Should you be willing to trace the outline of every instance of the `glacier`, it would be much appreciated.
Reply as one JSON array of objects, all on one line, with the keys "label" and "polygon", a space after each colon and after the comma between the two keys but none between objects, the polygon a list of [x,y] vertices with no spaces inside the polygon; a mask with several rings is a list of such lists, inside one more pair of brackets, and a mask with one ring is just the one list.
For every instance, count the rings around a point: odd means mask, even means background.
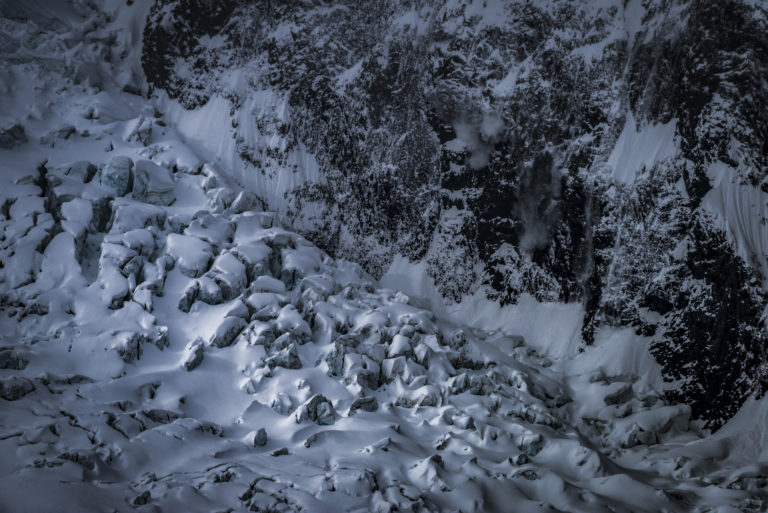
[{"label": "glacier", "polygon": [[[765,425],[768,403],[750,387],[730,416],[713,426],[683,398],[671,396],[688,378],[669,379],[669,361],[654,354],[659,340],[630,324],[606,322],[595,329],[591,343],[584,343],[585,301],[543,298],[524,286],[512,302],[494,295],[492,283],[476,281],[457,298],[444,294],[451,274],[435,277],[435,259],[410,257],[373,238],[357,252],[331,251],[314,232],[328,216],[344,216],[331,205],[300,195],[311,185],[331,186],[325,158],[280,131],[280,124],[293,122],[291,106],[278,90],[254,88],[243,70],[259,63],[241,61],[218,79],[248,94],[234,109],[231,98],[215,94],[193,107],[161,90],[150,92],[141,58],[146,21],[174,26],[175,4],[156,16],[163,1],[50,2],[33,0],[0,4],[0,428],[0,510],[12,512],[409,511],[759,512],[768,508]],[[638,126],[631,114],[620,124],[599,172],[616,181],[617,204],[644,201],[642,184],[655,187],[660,170],[684,152],[677,119]],[[764,266],[763,191],[731,176],[728,165],[710,165],[713,187],[701,197],[701,209],[739,259],[758,270]],[[489,110],[476,127],[467,125],[463,143],[447,139],[448,151],[473,153],[469,167],[486,167],[503,128],[501,118]],[[647,235],[632,216],[621,218],[607,279],[629,295],[635,279],[621,263],[642,260],[644,247],[620,244]],[[456,8],[488,31],[506,24],[503,2],[448,2],[441,8],[449,25]],[[551,285],[525,248],[507,243],[495,256],[509,258],[507,284],[533,276]],[[443,254],[471,216],[458,208],[441,208],[439,236],[429,240],[431,255]],[[610,30],[607,45],[624,34],[642,44],[641,2],[628,2]],[[428,5],[399,13],[392,26],[423,36],[431,31]],[[678,271],[671,256],[652,282],[664,289],[700,292],[700,275],[664,282]],[[669,255],[709,254],[692,234],[674,239]],[[205,51],[231,58],[226,36],[195,35]],[[528,189],[558,202],[558,185],[531,172]],[[663,185],[670,211],[689,194],[682,178]],[[335,87],[346,88],[362,76],[365,66],[356,60],[341,72]],[[536,213],[535,197],[522,215],[546,234],[547,212]],[[507,72],[496,87],[498,94],[512,94],[522,74]],[[377,249],[389,256],[380,268],[353,257]],[[458,270],[474,279],[483,273],[479,259]],[[366,243],[346,225],[340,232],[350,246]],[[177,64],[190,83],[210,78]],[[656,228],[667,223],[666,210],[644,220]],[[275,35],[290,40],[291,28],[281,24]],[[262,174],[250,163],[255,153],[267,170]],[[601,59],[595,46],[579,58]],[[661,314],[643,306],[648,323]],[[614,5],[607,1],[590,3],[595,9]],[[311,5],[330,16],[334,7]]]}]

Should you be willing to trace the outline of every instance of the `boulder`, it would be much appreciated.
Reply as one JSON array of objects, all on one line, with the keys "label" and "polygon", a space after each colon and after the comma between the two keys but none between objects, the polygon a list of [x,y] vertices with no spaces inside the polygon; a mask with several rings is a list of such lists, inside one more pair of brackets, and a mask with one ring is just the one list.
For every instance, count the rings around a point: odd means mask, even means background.
[{"label": "boulder", "polygon": [[258,196],[248,191],[241,191],[232,202],[229,208],[229,211],[234,214],[239,214],[250,211],[259,210],[264,210],[265,206],[263,201]]},{"label": "boulder", "polygon": [[355,414],[360,410],[368,412],[375,412],[378,408],[378,400],[374,397],[359,397],[354,401],[350,407],[348,414],[349,416],[353,416]]},{"label": "boulder", "polygon": [[197,280],[193,281],[185,287],[182,293],[182,296],[179,300],[178,305],[178,309],[184,312],[189,312],[191,308],[198,296],[200,291],[200,286]]},{"label": "boulder", "polygon": [[223,294],[220,285],[213,279],[206,275],[198,280],[199,292],[196,298],[200,301],[210,305],[216,305],[221,304],[224,300]]},{"label": "boulder", "polygon": [[143,350],[143,343],[148,340],[144,335],[134,332],[127,331],[125,332],[121,332],[116,335],[117,341],[111,346],[125,363],[131,363],[141,358]]},{"label": "boulder", "polygon": [[190,277],[198,277],[203,275],[207,269],[212,258],[213,254],[210,244],[196,237],[192,236],[170,233],[166,240],[166,251],[176,262],[183,274]]}]

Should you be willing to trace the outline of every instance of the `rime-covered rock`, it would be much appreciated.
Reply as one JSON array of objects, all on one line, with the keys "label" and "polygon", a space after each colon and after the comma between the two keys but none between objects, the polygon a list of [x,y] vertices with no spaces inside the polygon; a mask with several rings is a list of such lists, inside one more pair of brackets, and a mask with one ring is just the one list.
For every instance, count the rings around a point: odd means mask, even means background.
[{"label": "rime-covered rock", "polygon": [[204,341],[199,337],[189,344],[186,350],[186,356],[182,364],[186,371],[192,371],[200,365],[204,359],[205,347]]}]

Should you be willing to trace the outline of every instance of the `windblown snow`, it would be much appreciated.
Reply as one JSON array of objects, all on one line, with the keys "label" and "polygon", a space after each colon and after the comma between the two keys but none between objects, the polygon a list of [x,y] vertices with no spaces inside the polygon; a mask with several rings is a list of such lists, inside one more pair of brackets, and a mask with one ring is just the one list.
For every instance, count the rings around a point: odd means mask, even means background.
[{"label": "windblown snow", "polygon": [[[664,511],[765,511],[765,457],[744,450],[739,425],[714,438],[690,421],[688,406],[668,404],[647,376],[649,364],[635,365],[636,374],[617,371],[595,345],[584,357],[558,350],[558,316],[546,312],[492,329],[486,319],[431,310],[428,301],[379,284],[354,263],[332,259],[265,210],[259,197],[232,181],[224,166],[183,135],[155,104],[108,81],[96,83],[66,62],[108,34],[109,21],[99,14],[82,21],[69,11],[73,25],[42,18],[46,31],[2,17],[2,101],[0,149],[0,512],[150,511],[163,512],[516,511],[653,512]],[[199,123],[197,139],[219,129]],[[549,334],[531,344],[521,333]]]}]

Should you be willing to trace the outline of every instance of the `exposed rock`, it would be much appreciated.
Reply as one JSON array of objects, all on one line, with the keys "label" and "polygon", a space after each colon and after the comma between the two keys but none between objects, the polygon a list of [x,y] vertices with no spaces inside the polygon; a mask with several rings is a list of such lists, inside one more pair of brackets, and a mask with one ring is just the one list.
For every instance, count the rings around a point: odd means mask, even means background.
[{"label": "exposed rock", "polygon": [[276,457],[283,456],[291,454],[288,448],[284,447],[271,452],[273,453],[270,454],[274,457]]},{"label": "exposed rock", "polygon": [[144,334],[128,331],[122,331],[114,335],[116,342],[112,344],[112,348],[116,351],[122,360],[126,363],[132,363],[141,358],[143,351],[143,344],[152,341]]},{"label": "exposed rock", "polygon": [[250,211],[261,211],[265,209],[265,204],[260,198],[251,192],[247,191],[240,191],[237,195],[229,207],[229,211],[234,214],[238,214]]},{"label": "exposed rock", "polygon": [[[421,266],[443,296],[456,302],[469,291],[484,291],[491,300],[512,305],[527,294],[545,302],[583,302],[582,340],[589,345],[601,325],[629,327],[653,339],[652,351],[668,380],[685,384],[667,397],[692,404],[694,415],[717,427],[736,412],[747,396],[765,391],[766,334],[762,314],[768,302],[759,283],[768,271],[766,246],[756,234],[764,214],[765,154],[767,93],[764,87],[768,57],[763,41],[768,19],[759,1],[615,3],[554,1],[486,3],[449,7],[439,2],[413,11],[409,3],[387,2],[361,10],[350,0],[337,4],[347,15],[324,15],[310,2],[293,9],[232,2],[217,7],[189,9],[184,2],[172,1],[151,8],[142,46],[142,65],[148,82],[192,110],[226,90],[233,131],[231,154],[246,175],[281,186],[280,202],[294,227],[334,256],[358,262],[376,278],[384,274],[398,254]],[[284,191],[282,169],[296,158],[297,143],[311,154],[319,177]],[[209,165],[205,187],[217,209],[225,208],[232,195],[214,179]],[[275,116],[273,109],[252,109],[265,90],[285,98],[287,116]],[[307,268],[286,266],[271,272],[292,289]],[[201,43],[202,34],[225,38],[217,53]],[[291,253],[273,243],[272,268]],[[250,74],[240,87],[230,84],[233,68]],[[723,366],[707,357],[714,352],[737,356]],[[277,36],[289,16],[292,37]],[[229,51],[239,60],[215,58]],[[724,204],[740,206],[727,214]],[[686,239],[692,251],[681,251]],[[326,36],[339,45],[325,45]]]},{"label": "exposed rock", "polygon": [[198,293],[196,299],[204,303],[211,305],[217,305],[224,302],[224,296],[221,288],[217,281],[216,281],[207,275],[197,279],[198,289]]},{"label": "exposed rock", "polygon": [[198,296],[200,291],[200,286],[199,281],[195,280],[185,287],[182,293],[182,297],[179,299],[178,308],[180,310],[183,312],[189,312],[191,308]]},{"label": "exposed rock", "polygon": [[161,424],[168,424],[180,418],[182,416],[172,411],[163,409],[150,409],[146,410],[142,410],[142,414],[154,422]]},{"label": "exposed rock", "polygon": [[150,503],[152,499],[151,494],[147,489],[139,495],[134,498],[132,502],[133,506],[142,506]]},{"label": "exposed rock", "polygon": [[344,359],[345,353],[343,344],[336,342],[333,348],[326,356],[325,360],[328,365],[328,375],[337,377],[343,375],[344,365]]}]

